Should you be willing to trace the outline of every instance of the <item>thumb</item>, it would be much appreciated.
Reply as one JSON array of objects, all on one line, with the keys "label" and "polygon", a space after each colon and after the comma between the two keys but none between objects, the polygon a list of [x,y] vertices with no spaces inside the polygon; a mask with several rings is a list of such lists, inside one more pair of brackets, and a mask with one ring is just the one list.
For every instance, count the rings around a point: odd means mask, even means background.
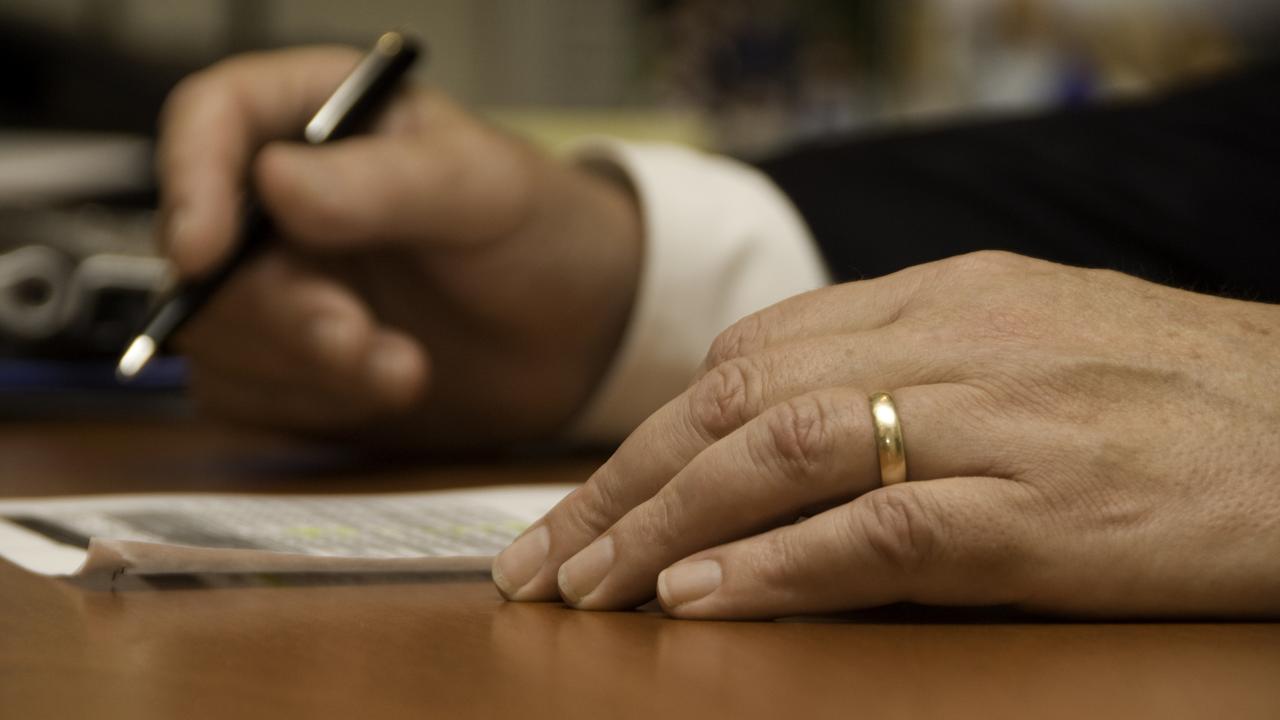
[{"label": "thumb", "polygon": [[465,245],[496,238],[512,231],[529,216],[528,205],[531,199],[526,161],[516,149],[478,133],[447,133],[433,141],[405,135],[375,135],[355,137],[320,146],[281,141],[265,146],[256,159],[254,177],[257,192],[280,232],[292,241],[317,250],[338,250],[380,244],[410,244],[429,238],[438,246]]},{"label": "thumb", "polygon": [[905,601],[952,605],[991,605],[1015,602],[1025,593],[1029,575],[1036,566],[1030,559],[1032,531],[1027,520],[1032,500],[1026,488],[1008,480],[992,478],[954,478],[887,486],[804,521],[699,553],[671,566],[658,577],[658,597],[667,612],[677,617],[730,619],[761,618],[851,610]]},{"label": "thumb", "polygon": [[274,142],[264,147],[255,160],[254,183],[259,197],[279,232],[293,242],[315,249],[342,249],[404,241],[412,235],[418,213],[409,200],[418,179],[401,142],[385,137],[359,137],[320,147],[291,142]]}]

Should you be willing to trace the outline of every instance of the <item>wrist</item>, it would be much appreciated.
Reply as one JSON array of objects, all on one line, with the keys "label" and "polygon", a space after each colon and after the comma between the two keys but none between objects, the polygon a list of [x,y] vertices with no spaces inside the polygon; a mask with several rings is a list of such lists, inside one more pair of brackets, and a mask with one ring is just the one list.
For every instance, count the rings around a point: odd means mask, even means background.
[{"label": "wrist", "polygon": [[622,342],[637,296],[643,255],[644,235],[642,216],[638,197],[628,178],[614,166],[585,163],[574,170],[583,182],[585,199],[582,206],[593,209],[595,217],[588,218],[589,226],[599,230],[587,233],[595,242],[598,250],[597,295],[602,301],[600,316],[592,326],[598,329],[591,336],[586,372],[590,380],[579,406],[583,403],[607,371]]},{"label": "wrist", "polygon": [[641,208],[635,192],[626,176],[610,166],[584,163],[559,165],[556,172],[562,175],[547,194],[546,216],[551,220],[541,235],[561,265],[556,273],[564,284],[553,292],[569,294],[566,315],[550,321],[559,328],[560,344],[544,342],[547,349],[548,377],[556,378],[556,388],[547,396],[556,398],[555,420],[550,429],[557,434],[580,413],[611,367],[626,334],[638,292],[645,241]]}]

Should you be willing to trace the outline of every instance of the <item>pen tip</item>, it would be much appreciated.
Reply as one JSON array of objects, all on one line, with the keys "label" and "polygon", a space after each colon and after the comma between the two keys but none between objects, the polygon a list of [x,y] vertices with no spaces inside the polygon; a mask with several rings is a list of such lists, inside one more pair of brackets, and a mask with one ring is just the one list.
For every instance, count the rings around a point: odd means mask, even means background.
[{"label": "pen tip", "polygon": [[119,382],[126,382],[135,378],[151,359],[156,350],[156,345],[153,339],[146,335],[138,335],[130,344],[120,359],[116,369],[116,376]]}]

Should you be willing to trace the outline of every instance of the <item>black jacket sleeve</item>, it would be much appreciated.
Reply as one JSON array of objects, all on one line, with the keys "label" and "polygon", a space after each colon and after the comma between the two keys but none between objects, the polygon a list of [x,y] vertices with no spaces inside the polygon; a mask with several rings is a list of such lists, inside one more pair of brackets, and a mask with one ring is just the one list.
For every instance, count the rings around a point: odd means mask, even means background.
[{"label": "black jacket sleeve", "polygon": [[1193,290],[1280,303],[1280,64],[1271,64],[1164,97],[1140,102],[1065,111],[1043,117],[980,123],[876,137],[847,138],[796,150],[763,162],[760,167],[787,193],[809,225],[838,280],[881,275],[910,265],[980,249],[1002,249],[1074,265],[1111,268]]}]

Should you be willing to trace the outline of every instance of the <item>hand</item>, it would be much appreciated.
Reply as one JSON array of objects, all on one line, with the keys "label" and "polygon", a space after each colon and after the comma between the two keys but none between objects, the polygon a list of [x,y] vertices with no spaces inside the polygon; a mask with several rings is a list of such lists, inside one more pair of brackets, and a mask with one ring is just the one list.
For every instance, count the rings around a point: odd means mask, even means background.
[{"label": "hand", "polygon": [[639,272],[640,226],[635,200],[620,181],[550,160],[527,145],[477,122],[437,93],[415,88],[398,95],[371,133],[317,148],[290,141],[360,57],[348,49],[312,48],[243,56],[225,61],[184,81],[166,104],[158,155],[162,194],[162,243],[182,276],[206,273],[232,250],[243,197],[252,186],[282,236],[271,251],[237,274],[177,339],[191,360],[194,398],[216,415],[281,428],[327,433],[360,431],[424,446],[500,443],[550,436],[573,415],[605,370],[625,325]]},{"label": "hand", "polygon": [[[902,601],[954,605],[1009,604],[1045,611],[1087,614],[1276,614],[1280,608],[1280,308],[1187,293],[1112,272],[1077,269],[1005,254],[981,253],[916,267],[883,278],[823,289],[784,301],[734,325],[716,341],[695,384],[648,419],[592,477],[498,557],[494,577],[505,596],[519,600],[563,599],[579,609],[628,609],[656,595],[669,614],[687,618],[753,618],[844,610]],[[881,488],[867,396],[878,390],[892,391],[903,425],[909,482]]]}]

